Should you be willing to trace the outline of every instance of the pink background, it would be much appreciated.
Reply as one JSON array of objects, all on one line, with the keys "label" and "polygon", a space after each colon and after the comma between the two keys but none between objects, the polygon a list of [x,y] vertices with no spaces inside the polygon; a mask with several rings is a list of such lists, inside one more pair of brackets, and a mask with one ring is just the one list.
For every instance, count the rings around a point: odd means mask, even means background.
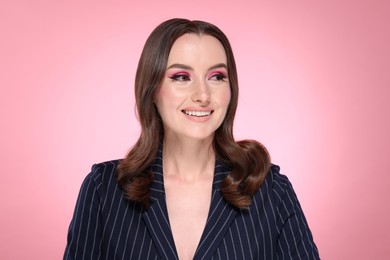
[{"label": "pink background", "polygon": [[104,3],[79,3],[75,1],[9,1],[0,3],[0,60],[1,172],[0,259],[61,259],[65,245],[67,230],[81,183],[93,163],[122,157],[138,136],[139,128],[134,114],[133,83],[135,70],[142,47],[151,30],[164,19],[175,17],[206,20],[217,24],[229,36],[236,55],[241,91],[235,130],[236,138],[254,138],[264,143],[270,150],[274,163],[281,165],[283,173],[289,176],[299,197],[323,259],[390,259],[389,153],[390,141],[390,53],[389,4],[384,1],[232,1],[229,5],[220,0],[172,1],[147,1]]}]

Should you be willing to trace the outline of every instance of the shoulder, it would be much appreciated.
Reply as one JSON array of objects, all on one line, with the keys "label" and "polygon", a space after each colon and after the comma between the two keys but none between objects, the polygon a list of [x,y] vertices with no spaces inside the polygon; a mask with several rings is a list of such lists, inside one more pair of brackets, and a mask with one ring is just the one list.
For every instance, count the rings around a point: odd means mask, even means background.
[{"label": "shoulder", "polygon": [[283,205],[287,201],[294,204],[298,202],[296,195],[291,182],[288,177],[280,172],[280,167],[273,164],[268,171],[267,176],[264,182],[260,188],[260,193],[266,196],[270,196],[272,201],[274,205]]},{"label": "shoulder", "polygon": [[115,174],[116,169],[119,164],[121,160],[117,159],[119,160],[113,160],[97,163],[92,165],[91,173],[89,175],[90,178],[98,179],[105,176],[106,175],[110,175]]},{"label": "shoulder", "polygon": [[266,196],[269,196],[271,204],[275,207],[282,218],[286,218],[296,213],[301,210],[301,207],[296,194],[294,190],[293,186],[288,177],[280,172],[280,167],[276,165],[272,165],[269,171],[265,181],[260,189],[262,194],[266,194]]},{"label": "shoulder", "polygon": [[116,175],[116,169],[119,164],[121,160],[111,160],[109,161],[108,161],[97,163],[93,165],[90,172],[85,178],[83,185],[84,186],[88,184],[88,185],[92,182],[96,189],[104,189],[108,187],[109,186],[117,186]]},{"label": "shoulder", "polygon": [[91,175],[96,177],[97,176],[104,174],[109,174],[115,171],[121,160],[117,159],[118,160],[112,160],[93,164],[92,168]]},{"label": "shoulder", "polygon": [[279,197],[282,198],[285,193],[290,191],[291,189],[292,191],[292,185],[288,177],[280,172],[280,167],[277,165],[273,164],[268,172],[265,182],[271,187],[273,192]]}]

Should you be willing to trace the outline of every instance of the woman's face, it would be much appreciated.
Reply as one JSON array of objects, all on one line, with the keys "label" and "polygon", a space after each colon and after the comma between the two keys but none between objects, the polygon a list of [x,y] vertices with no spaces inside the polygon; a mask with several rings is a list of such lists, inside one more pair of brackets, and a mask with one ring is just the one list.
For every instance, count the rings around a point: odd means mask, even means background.
[{"label": "woman's face", "polygon": [[170,136],[178,138],[207,139],[212,139],[216,130],[224,120],[231,96],[227,66],[227,60],[224,48],[217,39],[209,35],[185,34],[177,39],[172,47],[168,58],[166,71],[160,87],[157,92],[154,100],[164,125],[164,133],[166,137]]}]

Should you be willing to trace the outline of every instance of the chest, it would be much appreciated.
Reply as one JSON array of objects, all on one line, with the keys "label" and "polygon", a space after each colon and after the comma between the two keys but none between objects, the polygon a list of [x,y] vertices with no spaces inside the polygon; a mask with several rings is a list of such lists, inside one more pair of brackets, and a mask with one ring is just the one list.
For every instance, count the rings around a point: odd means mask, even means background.
[{"label": "chest", "polygon": [[179,259],[193,259],[195,253],[202,235],[204,232],[205,227],[210,208],[212,180],[196,183],[188,183],[184,182],[178,183],[173,180],[165,180],[166,203],[168,214],[169,222],[174,240]]}]

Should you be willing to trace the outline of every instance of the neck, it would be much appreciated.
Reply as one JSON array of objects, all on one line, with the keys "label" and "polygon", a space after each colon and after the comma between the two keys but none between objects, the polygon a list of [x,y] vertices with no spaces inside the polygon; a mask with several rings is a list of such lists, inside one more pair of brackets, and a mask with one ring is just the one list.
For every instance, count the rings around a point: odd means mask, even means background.
[{"label": "neck", "polygon": [[180,140],[164,137],[163,154],[163,166],[164,175],[181,179],[182,180],[193,181],[213,176],[215,163],[215,153],[212,144],[212,140]]}]

